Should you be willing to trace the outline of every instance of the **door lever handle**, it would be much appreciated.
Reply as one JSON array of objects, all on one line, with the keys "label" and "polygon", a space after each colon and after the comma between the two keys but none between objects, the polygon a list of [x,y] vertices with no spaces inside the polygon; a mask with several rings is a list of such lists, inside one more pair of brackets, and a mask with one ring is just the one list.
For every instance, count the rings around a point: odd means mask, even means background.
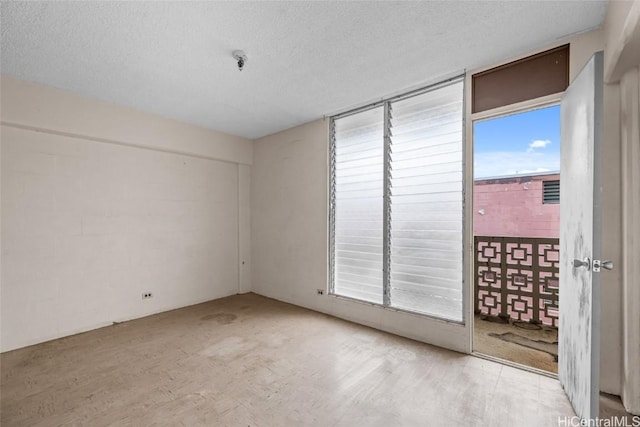
[{"label": "door lever handle", "polygon": [[583,260],[575,259],[574,259],[572,264],[574,268],[585,267],[586,267],[588,271],[590,268],[590,260],[588,257]]},{"label": "door lever handle", "polygon": [[601,267],[607,270],[611,271],[613,268],[613,262],[607,260],[602,262]]}]

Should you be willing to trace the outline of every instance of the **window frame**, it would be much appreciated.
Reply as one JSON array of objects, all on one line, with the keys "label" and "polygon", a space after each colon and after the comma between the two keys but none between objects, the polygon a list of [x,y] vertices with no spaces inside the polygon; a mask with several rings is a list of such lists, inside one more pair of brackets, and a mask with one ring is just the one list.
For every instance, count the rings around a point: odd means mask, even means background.
[{"label": "window frame", "polygon": [[[329,154],[328,161],[329,165],[328,224],[328,295],[334,297],[373,306],[387,310],[406,313],[422,317],[431,318],[442,322],[462,325],[466,325],[468,314],[468,270],[467,193],[467,158],[468,154],[467,145],[467,122],[468,76],[465,72],[426,86],[343,112],[329,117]],[[384,269],[391,264],[390,221],[390,184],[391,126],[390,107],[392,103],[423,94],[458,83],[462,83],[461,145],[462,185],[461,193],[462,201],[462,229],[461,233],[462,243],[462,256],[461,271],[462,275],[461,292],[461,320],[456,320],[425,313],[392,306],[390,302],[390,270]],[[336,202],[335,198],[336,160],[336,133],[335,124],[336,120],[381,107],[383,107],[384,144],[383,205],[383,303],[381,304],[335,293],[335,212]]]}]

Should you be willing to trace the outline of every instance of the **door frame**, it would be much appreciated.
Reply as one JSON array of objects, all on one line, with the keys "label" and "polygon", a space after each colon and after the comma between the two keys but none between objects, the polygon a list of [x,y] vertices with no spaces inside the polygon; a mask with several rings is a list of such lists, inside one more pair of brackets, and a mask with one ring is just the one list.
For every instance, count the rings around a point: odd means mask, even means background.
[{"label": "door frame", "polygon": [[[475,122],[483,121],[543,108],[559,105],[564,91],[549,95],[476,113],[471,113],[470,101],[466,103],[466,118],[465,122],[466,146],[465,158],[470,160],[465,166],[465,205],[469,208],[465,209],[466,233],[466,241],[470,243],[466,249],[468,271],[466,272],[467,284],[467,299],[466,304],[469,333],[469,345],[470,353],[508,365],[557,378],[556,374],[488,355],[475,352],[473,343],[475,326],[474,307],[475,298],[474,283],[475,279],[474,274],[475,269],[474,260],[474,224],[473,220],[474,180],[473,176],[474,146],[474,137],[473,130]],[[470,100],[471,72],[465,77],[469,79],[467,86],[468,94]]]}]

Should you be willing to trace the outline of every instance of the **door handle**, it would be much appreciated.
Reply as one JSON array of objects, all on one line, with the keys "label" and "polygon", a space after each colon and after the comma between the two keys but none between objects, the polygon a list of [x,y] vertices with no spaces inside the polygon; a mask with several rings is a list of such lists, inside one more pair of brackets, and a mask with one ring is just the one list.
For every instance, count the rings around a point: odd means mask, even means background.
[{"label": "door handle", "polygon": [[590,268],[590,264],[591,266],[590,260],[587,256],[584,260],[574,259],[572,264],[574,268],[585,267],[588,271]]}]

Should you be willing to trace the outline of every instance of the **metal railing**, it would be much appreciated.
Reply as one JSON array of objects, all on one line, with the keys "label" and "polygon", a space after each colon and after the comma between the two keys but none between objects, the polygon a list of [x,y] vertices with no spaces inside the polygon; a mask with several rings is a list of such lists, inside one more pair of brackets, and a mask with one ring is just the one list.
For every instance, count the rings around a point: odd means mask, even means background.
[{"label": "metal railing", "polygon": [[557,327],[558,323],[559,247],[559,238],[539,238],[475,236],[474,240],[475,266],[475,313],[495,316],[516,321],[547,325]]}]

